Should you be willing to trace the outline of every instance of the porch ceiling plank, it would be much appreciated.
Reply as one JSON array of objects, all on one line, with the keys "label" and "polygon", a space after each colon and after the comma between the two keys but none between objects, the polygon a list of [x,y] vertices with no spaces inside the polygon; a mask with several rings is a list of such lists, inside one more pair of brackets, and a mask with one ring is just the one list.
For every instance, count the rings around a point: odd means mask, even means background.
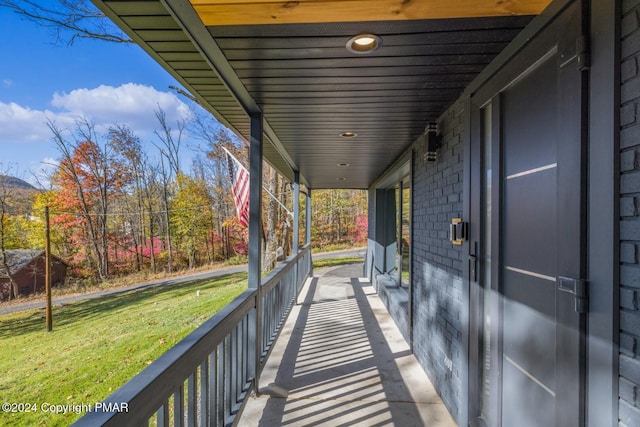
[{"label": "porch ceiling plank", "polygon": [[197,52],[193,45],[190,41],[186,40],[165,40],[163,41],[155,41],[149,42],[149,46],[158,52]]},{"label": "porch ceiling plank", "polygon": [[374,2],[369,0],[304,0],[294,1],[252,0],[190,0],[205,26],[227,25],[291,24],[296,23],[331,23],[352,21],[356,15],[360,21],[389,21],[431,19],[464,18],[499,16],[532,15],[540,13],[550,2],[550,0],[512,0],[507,2],[498,0],[424,0],[420,1],[392,0],[379,0]]},{"label": "porch ceiling plank", "polygon": [[389,76],[382,82],[373,80],[373,82],[365,81],[359,76],[328,76],[312,78],[307,76],[285,78],[277,77],[255,79],[249,78],[245,79],[245,84],[248,89],[261,87],[265,90],[278,87],[293,87],[297,86],[308,87],[327,85],[346,85],[351,87],[362,85],[382,85],[387,86],[395,84],[415,84],[420,85],[433,84],[439,87],[441,83],[454,82],[456,83],[468,81],[469,78],[473,78],[474,74],[431,74],[426,80],[424,76],[418,75],[405,75]]},{"label": "porch ceiling plank", "polygon": [[157,29],[166,30],[180,30],[180,27],[170,15],[144,16],[127,15],[122,17],[122,19],[127,25],[127,26],[134,30],[148,29],[159,30]]},{"label": "porch ceiling plank", "polygon": [[120,16],[145,16],[164,15],[168,15],[166,10],[160,2],[139,0],[141,1],[114,1],[110,2],[110,8]]},{"label": "porch ceiling plank", "polygon": [[178,52],[160,52],[160,55],[168,62],[180,62],[197,61],[201,60],[201,55],[197,51],[187,52],[180,51]]},{"label": "porch ceiling plank", "polygon": [[[240,61],[229,61],[235,70],[252,69],[259,69],[264,70],[285,68],[291,70],[308,69],[325,70],[329,75],[333,69],[349,69],[382,67],[389,66],[389,57],[372,57],[358,58],[350,57],[348,58],[291,59],[269,59],[265,60],[255,59]],[[464,55],[443,55],[423,56],[419,55],[407,56],[393,55],[394,67],[400,68],[405,67],[434,66],[448,66],[454,63],[466,65],[471,64],[485,64],[496,55],[478,54],[466,54]],[[353,74],[358,70],[352,70]]]},{"label": "porch ceiling plank", "polygon": [[315,84],[311,83],[307,85],[281,84],[270,85],[266,89],[262,89],[260,85],[247,85],[248,92],[258,92],[269,95],[275,93],[286,92],[295,98],[295,93],[315,92],[320,93],[349,91],[355,94],[368,92],[383,91],[398,91],[409,90],[416,91],[424,89],[440,89],[457,90],[457,94],[465,87],[463,83],[454,81],[452,82],[433,82],[393,83],[359,83],[347,84],[343,83],[331,84]]},{"label": "porch ceiling plank", "polygon": [[136,32],[142,39],[146,40],[149,45],[154,42],[161,42],[165,41],[174,42],[185,41],[192,45],[189,39],[182,30],[178,29],[172,30],[168,30],[149,29],[145,30],[140,30]]},{"label": "porch ceiling plank", "polygon": [[445,101],[449,100],[454,96],[460,93],[460,88],[447,89],[445,88],[420,88],[398,89],[384,89],[376,90],[336,90],[316,91],[312,90],[306,91],[278,91],[268,92],[262,91],[254,98],[259,101],[272,100],[276,102],[284,97],[287,100],[293,102],[298,98],[304,98],[307,104],[311,98],[316,102],[325,103],[324,98],[329,98],[339,103],[344,98],[348,98],[348,102],[351,103],[355,100],[367,100],[388,98],[392,99],[396,98],[407,99],[420,96],[420,91],[423,89],[428,92],[430,99],[435,100],[440,98]]},{"label": "porch ceiling plank", "polygon": [[[313,59],[342,58],[352,58],[352,55],[342,46],[328,48],[291,48],[275,49],[271,48],[265,49],[232,49],[225,51],[227,59],[231,61],[253,60],[255,58],[274,60],[284,59],[289,60],[292,58],[309,60]],[[505,42],[491,42],[487,43],[463,43],[430,45],[426,46],[414,45],[405,45],[396,47],[394,54],[398,56],[423,56],[425,57],[437,55],[464,55],[489,54],[494,55],[503,50],[506,44]],[[374,52],[369,57],[374,58],[381,55]]]},{"label": "porch ceiling plank", "polygon": [[[361,78],[368,77],[372,77],[381,78],[391,76],[422,76],[426,78],[432,74],[464,74],[479,73],[484,68],[484,64],[446,64],[448,65],[416,66],[396,67],[392,66],[369,68],[359,68],[357,74],[354,73],[355,70],[351,68],[335,68],[331,69],[321,68],[309,68],[305,69],[304,75],[308,77],[321,77],[329,75],[334,77],[351,76],[357,75]],[[237,74],[241,79],[282,77],[280,78],[293,77],[297,77],[301,75],[300,70],[286,68],[258,69],[243,69],[237,70]]]},{"label": "porch ceiling plank", "polygon": [[[507,43],[519,33],[519,29],[508,26],[504,19],[499,19],[496,23],[484,21],[489,25],[493,25],[493,28],[481,29],[461,27],[459,21],[452,22],[448,29],[438,29],[418,34],[386,34],[384,38],[384,46],[413,46],[426,49],[436,46],[443,45],[447,46],[459,44],[478,46],[489,43]],[[328,49],[337,48],[342,49],[348,39],[344,34],[351,34],[358,31],[358,27],[345,29],[341,35],[332,36],[327,34],[322,34],[323,37],[315,37],[310,40],[308,36],[277,37],[277,33],[273,34],[268,31],[259,31],[264,37],[253,36],[246,28],[243,33],[240,29],[236,37],[226,37],[225,27],[216,27],[209,30],[214,33],[221,48],[227,52],[261,49],[265,52],[272,50],[308,49]],[[521,22],[527,22],[522,18],[509,18]],[[499,28],[494,27],[498,24]]]}]

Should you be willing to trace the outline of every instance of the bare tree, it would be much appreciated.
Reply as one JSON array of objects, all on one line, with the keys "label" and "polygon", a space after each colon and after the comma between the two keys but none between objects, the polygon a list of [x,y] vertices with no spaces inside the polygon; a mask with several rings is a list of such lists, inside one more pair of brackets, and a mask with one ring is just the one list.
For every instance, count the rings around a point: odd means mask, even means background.
[{"label": "bare tree", "polygon": [[173,255],[172,238],[170,216],[170,210],[171,184],[180,171],[179,153],[186,122],[182,121],[177,121],[177,130],[174,132],[167,122],[166,114],[162,109],[158,109],[155,113],[161,129],[155,131],[156,135],[161,142],[155,146],[159,149],[161,155],[160,160],[160,173],[162,180],[164,216],[168,254],[168,271],[171,272],[173,268]]},{"label": "bare tree", "polygon": [[7,253],[7,244],[8,224],[12,206],[12,200],[14,196],[14,191],[7,178],[10,174],[11,170],[10,166],[0,172],[0,263],[5,271],[5,273],[9,280],[11,288],[9,297],[10,299],[17,298],[19,291],[17,283],[10,268]]},{"label": "bare tree", "polygon": [[144,168],[142,170],[143,188],[145,199],[145,209],[147,210],[148,232],[150,249],[151,271],[155,274],[157,270],[157,264],[155,254],[155,238],[157,219],[154,210],[156,210],[156,202],[160,199],[159,194],[162,193],[161,188],[159,184],[160,166],[157,164],[146,163]]},{"label": "bare tree", "polygon": [[[278,210],[278,203],[270,196],[267,200],[266,241],[266,247],[263,257],[264,265],[263,269],[268,271],[274,268],[277,260],[276,255],[276,250],[278,243],[278,238],[276,234],[276,227],[278,220],[277,216]],[[276,194],[279,184],[279,176],[276,170],[269,166],[264,169],[269,173],[268,184],[268,189],[271,194]]]},{"label": "bare tree", "polygon": [[[122,216],[127,216],[127,226],[130,238],[134,245],[136,270],[141,271],[143,263],[141,247],[144,247],[145,240],[144,229],[145,224],[144,213],[144,195],[143,191],[144,179],[144,165],[146,160],[140,139],[127,127],[123,125],[111,126],[108,131],[110,144],[122,160],[122,167],[131,178],[128,186],[123,186],[122,190],[128,214]],[[129,203],[130,198],[133,198],[133,202]]]},{"label": "bare tree", "polygon": [[71,46],[77,38],[94,39],[119,43],[133,43],[133,41],[115,26],[108,17],[98,9],[88,0],[58,0],[54,2],[48,2],[29,0],[0,0],[0,7],[5,7],[33,22],[50,30],[56,43],[64,43]]}]

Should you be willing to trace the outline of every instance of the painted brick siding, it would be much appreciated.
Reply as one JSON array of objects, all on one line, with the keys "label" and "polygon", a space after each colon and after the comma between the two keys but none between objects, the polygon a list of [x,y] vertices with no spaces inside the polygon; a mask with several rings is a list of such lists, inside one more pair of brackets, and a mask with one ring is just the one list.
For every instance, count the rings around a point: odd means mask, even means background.
[{"label": "painted brick siding", "polygon": [[462,258],[460,248],[451,244],[448,239],[450,219],[462,216],[463,169],[462,134],[464,129],[463,118],[463,104],[459,101],[443,115],[439,124],[443,140],[436,162],[426,162],[425,157],[425,143],[416,144],[413,167],[413,284],[414,288],[413,305],[413,333],[414,353],[429,376],[445,404],[456,420],[460,421],[462,402],[467,396],[462,396],[461,369],[467,362],[463,353],[461,315],[462,309]]},{"label": "painted brick siding", "polygon": [[640,426],[640,257],[640,119],[638,112],[640,105],[640,0],[622,0],[621,47],[621,99],[620,122],[621,127],[620,144],[620,190],[621,194],[620,205],[620,315],[619,422],[620,426]]}]

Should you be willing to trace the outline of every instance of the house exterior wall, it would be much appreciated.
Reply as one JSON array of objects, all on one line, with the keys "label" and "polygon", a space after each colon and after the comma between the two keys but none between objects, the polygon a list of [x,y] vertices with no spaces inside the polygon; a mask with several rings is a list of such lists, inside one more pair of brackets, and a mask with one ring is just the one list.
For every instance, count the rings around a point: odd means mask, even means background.
[{"label": "house exterior wall", "polygon": [[452,218],[461,217],[463,208],[463,164],[464,101],[455,103],[441,118],[438,125],[443,140],[435,162],[426,161],[426,141],[420,137],[408,151],[406,158],[411,159],[412,227],[412,282],[411,315],[402,307],[403,301],[394,287],[386,287],[387,277],[379,272],[386,270],[385,255],[395,251],[394,240],[385,225],[389,212],[385,213],[385,189],[371,188],[369,192],[369,243],[367,259],[367,270],[369,276],[390,313],[407,339],[412,342],[414,354],[427,373],[450,412],[459,423],[464,417],[461,413],[465,399],[462,374],[467,363],[463,342],[464,337],[462,320],[467,307],[463,306],[462,247],[453,245],[448,238],[449,225]]},{"label": "house exterior wall", "polygon": [[[45,257],[42,255],[33,260],[20,270],[14,273],[14,279],[18,284],[20,295],[28,295],[37,292],[45,291]],[[51,280],[53,286],[63,283],[66,277],[66,272],[67,266],[59,260],[54,257],[52,259]],[[0,300],[8,299],[10,295],[10,282],[8,278],[0,279]]]},{"label": "house exterior wall", "polygon": [[640,118],[637,113],[640,103],[640,0],[622,0],[621,42],[621,58],[620,159],[620,334],[619,383],[619,416],[621,424],[627,426],[640,425],[640,190]]},{"label": "house exterior wall", "polygon": [[[465,349],[468,310],[464,298],[463,261],[466,257],[465,249],[454,246],[448,241],[448,226],[453,218],[463,216],[463,185],[465,126],[464,100],[460,99],[440,119],[438,125],[444,137],[436,162],[426,162],[425,157],[425,144],[420,140],[413,144],[412,183],[413,210],[412,275],[413,294],[411,328],[413,351],[430,378],[451,413],[459,423],[465,423],[467,403],[465,367],[469,366]],[[620,103],[606,110],[620,115],[620,147],[617,160],[608,163],[609,167],[619,171],[619,176],[609,172],[605,178],[619,180],[620,194],[619,206],[620,218],[610,214],[611,224],[619,225],[620,240],[619,249],[614,246],[615,238],[607,240],[606,251],[620,252],[619,281],[619,297],[616,281],[597,281],[598,291],[616,295],[616,305],[602,310],[595,300],[590,303],[600,311],[590,318],[605,317],[616,326],[608,330],[616,336],[607,338],[608,344],[621,347],[616,354],[617,364],[611,362],[590,368],[587,374],[586,402],[596,409],[586,408],[588,415],[585,425],[603,425],[640,426],[640,0],[620,0],[621,57],[613,61],[614,65],[620,64]],[[601,406],[591,396],[610,401],[615,407],[607,412],[606,421],[592,415]],[[370,197],[370,232],[375,234],[373,223],[376,213],[375,197]],[[590,322],[588,341],[597,341],[599,337],[593,334],[596,324]],[[613,391],[598,382],[609,374]],[[615,141],[607,139],[601,144],[613,150]],[[587,356],[594,360],[596,344],[590,347]],[[590,37],[600,43],[599,34],[595,32]],[[595,0],[591,4],[604,4],[608,2]],[[598,388],[607,388],[603,396]],[[607,42],[606,49],[612,50],[611,43]],[[374,188],[369,196],[376,196]]]},{"label": "house exterior wall", "polygon": [[443,139],[435,162],[425,161],[426,143],[416,143],[413,170],[413,244],[412,252],[413,290],[413,333],[414,353],[427,373],[454,418],[460,423],[463,397],[461,372],[467,361],[463,350],[462,311],[468,309],[462,305],[462,247],[452,245],[448,237],[450,219],[462,216],[464,104],[459,101],[442,116],[438,125]]}]

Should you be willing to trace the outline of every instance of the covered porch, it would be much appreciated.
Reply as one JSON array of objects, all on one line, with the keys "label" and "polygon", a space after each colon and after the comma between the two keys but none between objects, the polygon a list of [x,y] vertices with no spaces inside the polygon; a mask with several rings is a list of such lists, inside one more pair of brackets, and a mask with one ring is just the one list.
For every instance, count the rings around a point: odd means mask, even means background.
[{"label": "covered porch", "polygon": [[[80,426],[183,426],[235,425],[246,426],[413,426],[452,427],[456,424],[369,280],[363,276],[364,263],[324,268],[312,273],[310,252],[307,246],[264,279],[260,295],[254,290],[247,291],[104,401],[101,409],[90,412],[73,425]],[[262,339],[255,340],[257,323],[262,327]]]},{"label": "covered porch", "polygon": [[[183,85],[199,103],[246,142],[250,162],[249,290],[109,398],[108,403],[126,402],[129,412],[90,413],[77,425],[367,425],[556,426],[611,425],[617,417],[616,286],[609,276],[595,287],[583,278],[588,263],[592,284],[615,263],[614,229],[596,230],[595,224],[613,223],[613,210],[615,161],[597,162],[613,153],[615,118],[601,123],[589,117],[615,116],[615,70],[616,3],[602,0],[478,1],[413,1],[305,0],[292,2],[192,0],[92,0],[95,4]],[[307,187],[306,221],[312,220],[308,201],[316,189],[339,188],[369,190],[368,246],[365,269],[312,275],[308,221],[305,245],[297,248],[301,186]],[[265,278],[261,276],[261,225],[263,160],[295,184],[294,254]],[[588,311],[599,304],[606,304],[599,318]],[[637,378],[638,368],[629,368],[628,378]]]},{"label": "covered porch", "polygon": [[258,395],[250,397],[237,425],[250,426],[405,426],[422,425],[434,427],[448,427],[456,425],[368,279],[363,276],[363,264],[324,268],[314,272],[314,276],[308,280],[288,318],[261,375]]}]

